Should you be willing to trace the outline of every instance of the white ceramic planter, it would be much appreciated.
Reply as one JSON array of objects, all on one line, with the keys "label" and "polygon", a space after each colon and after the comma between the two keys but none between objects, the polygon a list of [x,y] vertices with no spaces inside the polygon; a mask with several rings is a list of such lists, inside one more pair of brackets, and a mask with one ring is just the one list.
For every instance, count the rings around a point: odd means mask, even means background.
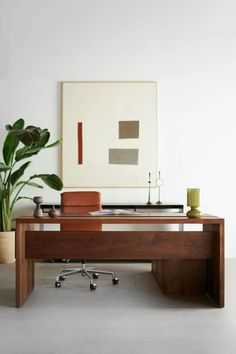
[{"label": "white ceramic planter", "polygon": [[0,263],[14,263],[15,261],[15,231],[11,231],[7,232],[0,232]]}]

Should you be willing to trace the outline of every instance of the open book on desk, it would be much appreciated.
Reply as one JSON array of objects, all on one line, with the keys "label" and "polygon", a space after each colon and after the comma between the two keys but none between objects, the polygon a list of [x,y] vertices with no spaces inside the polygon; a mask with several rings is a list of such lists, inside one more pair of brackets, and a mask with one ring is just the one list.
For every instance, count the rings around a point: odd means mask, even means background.
[{"label": "open book on desk", "polygon": [[122,209],[104,209],[102,210],[89,212],[90,215],[95,216],[112,215],[110,216],[119,215],[143,215],[141,214],[143,213],[130,210]]}]

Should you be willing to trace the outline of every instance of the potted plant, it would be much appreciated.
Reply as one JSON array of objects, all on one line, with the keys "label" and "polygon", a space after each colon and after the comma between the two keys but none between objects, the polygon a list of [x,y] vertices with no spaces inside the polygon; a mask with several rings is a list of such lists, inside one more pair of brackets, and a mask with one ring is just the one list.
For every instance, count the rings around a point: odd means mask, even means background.
[{"label": "potted plant", "polygon": [[[12,125],[6,125],[7,135],[2,147],[2,156],[3,160],[0,164],[0,263],[7,263],[14,262],[15,254],[14,248],[15,242],[14,232],[11,231],[12,227],[13,213],[15,205],[20,199],[32,199],[31,197],[23,196],[22,193],[24,187],[29,186],[39,188],[43,188],[43,186],[34,180],[39,179],[51,188],[56,190],[60,190],[64,187],[61,180],[56,174],[35,174],[27,178],[23,178],[25,172],[31,163],[30,159],[33,155],[37,155],[41,150],[53,147],[61,143],[62,141],[58,140],[50,144],[48,144],[50,136],[48,129],[44,129],[34,126],[26,126],[24,121],[21,117]],[[8,247],[8,243],[11,243],[10,247]]]}]

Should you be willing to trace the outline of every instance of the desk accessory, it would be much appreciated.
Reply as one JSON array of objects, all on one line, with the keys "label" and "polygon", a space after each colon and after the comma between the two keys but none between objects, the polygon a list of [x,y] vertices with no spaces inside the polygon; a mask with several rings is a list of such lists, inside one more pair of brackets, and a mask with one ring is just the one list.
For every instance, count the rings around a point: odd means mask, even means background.
[{"label": "desk accessory", "polygon": [[145,204],[149,205],[152,204],[150,200],[150,194],[151,180],[151,174],[149,171],[148,189],[148,202]]},{"label": "desk accessory", "polygon": [[43,212],[40,205],[43,203],[43,197],[41,196],[35,196],[33,199],[33,201],[36,205],[36,207],[33,214],[34,217],[43,217]]},{"label": "desk accessory", "polygon": [[56,209],[54,205],[53,205],[52,209],[50,209],[48,213],[49,217],[53,217],[54,218],[60,215],[59,211],[57,210]]},{"label": "desk accessory", "polygon": [[200,189],[196,188],[188,188],[187,191],[187,206],[191,207],[190,208],[190,210],[185,214],[190,218],[199,218],[201,217],[201,213],[198,209],[198,208],[200,205]]},{"label": "desk accessory", "polygon": [[160,189],[163,185],[163,182],[164,184],[162,177],[161,179],[161,174],[159,170],[158,175],[158,177],[156,181],[156,185],[158,189],[158,202],[157,200],[156,204],[160,204],[162,203],[160,197]]}]

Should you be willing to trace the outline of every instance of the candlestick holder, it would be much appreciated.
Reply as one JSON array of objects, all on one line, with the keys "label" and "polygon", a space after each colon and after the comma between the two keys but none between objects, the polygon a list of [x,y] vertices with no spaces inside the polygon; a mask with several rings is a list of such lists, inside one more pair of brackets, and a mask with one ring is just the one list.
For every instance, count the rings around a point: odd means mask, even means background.
[{"label": "candlestick holder", "polygon": [[151,174],[149,171],[148,189],[148,202],[145,204],[150,205],[152,204],[150,200],[150,194],[151,180]]},{"label": "candlestick holder", "polygon": [[200,205],[200,189],[196,188],[188,188],[187,191],[187,206],[191,207],[190,208],[190,210],[186,213],[187,217],[192,218],[199,218],[201,217],[201,213],[199,209],[198,208]]},{"label": "candlestick holder", "polygon": [[198,207],[191,206],[190,210],[186,213],[187,217],[192,218],[200,218],[201,216],[201,212],[198,208]]},{"label": "candlestick holder", "polygon": [[33,199],[33,201],[36,205],[36,207],[33,214],[34,217],[43,217],[43,212],[40,205],[43,203],[43,197],[39,196],[35,196]]},{"label": "candlestick holder", "polygon": [[160,190],[163,185],[163,182],[164,184],[162,177],[161,179],[161,174],[159,170],[158,175],[158,177],[156,181],[156,185],[158,190],[158,202],[157,200],[156,204],[160,204],[162,203],[161,200],[160,194]]}]

